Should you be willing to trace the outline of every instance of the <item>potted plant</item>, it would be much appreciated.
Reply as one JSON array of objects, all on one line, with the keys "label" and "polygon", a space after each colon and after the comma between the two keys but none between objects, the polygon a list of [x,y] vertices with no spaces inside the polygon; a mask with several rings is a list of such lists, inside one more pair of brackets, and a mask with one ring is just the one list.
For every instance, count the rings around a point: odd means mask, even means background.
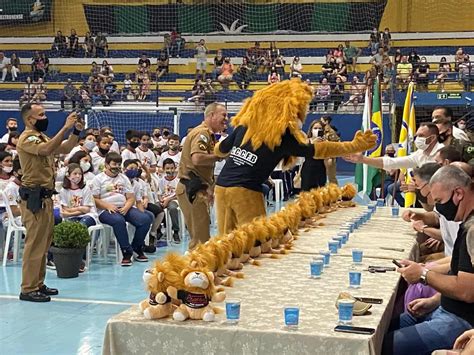
[{"label": "potted plant", "polygon": [[56,268],[57,276],[60,278],[71,278],[78,277],[79,270],[86,247],[91,239],[89,235],[87,227],[78,222],[64,221],[54,227],[53,238],[53,245],[51,250]]}]

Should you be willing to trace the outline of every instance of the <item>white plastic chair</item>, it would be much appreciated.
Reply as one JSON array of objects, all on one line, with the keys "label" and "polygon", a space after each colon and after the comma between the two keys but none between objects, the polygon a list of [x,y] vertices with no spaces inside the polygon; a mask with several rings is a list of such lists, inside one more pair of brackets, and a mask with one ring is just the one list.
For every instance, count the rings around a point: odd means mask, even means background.
[{"label": "white plastic chair", "polygon": [[[88,231],[91,238],[91,242],[88,245],[86,251],[86,265],[88,269],[90,269],[90,265],[92,258],[92,252],[94,244],[99,244],[100,239],[106,238],[105,237],[105,230],[104,225],[100,224],[100,222],[96,223],[98,224],[88,227]],[[98,253],[100,256],[100,249],[98,246],[97,251],[98,249]],[[102,241],[101,246],[104,244]],[[97,238],[94,237],[97,235]]]},{"label": "white plastic chair", "polygon": [[274,181],[275,201],[277,202],[282,201],[284,196],[284,192],[283,181],[282,179],[272,179],[273,183]]},{"label": "white plastic chair", "polygon": [[2,265],[5,267],[7,262],[8,252],[9,246],[13,234],[13,240],[14,244],[13,249],[13,260],[14,262],[18,261],[18,257],[20,252],[20,241],[23,233],[27,234],[26,233],[26,228],[22,225],[17,223],[17,221],[13,215],[8,199],[4,191],[1,191],[0,194],[1,199],[5,202],[5,208],[7,213],[8,221],[7,229],[6,234],[6,239],[4,247],[4,252]]},{"label": "white plastic chair", "polygon": [[[165,214],[166,232],[165,230],[167,240],[167,244],[170,245],[173,241],[172,234],[173,236],[172,223],[171,217],[170,215],[168,207],[164,210]],[[180,208],[178,207],[179,226],[180,230],[179,232],[182,243],[185,239],[186,235],[185,230],[186,226],[185,228],[184,216]]]}]

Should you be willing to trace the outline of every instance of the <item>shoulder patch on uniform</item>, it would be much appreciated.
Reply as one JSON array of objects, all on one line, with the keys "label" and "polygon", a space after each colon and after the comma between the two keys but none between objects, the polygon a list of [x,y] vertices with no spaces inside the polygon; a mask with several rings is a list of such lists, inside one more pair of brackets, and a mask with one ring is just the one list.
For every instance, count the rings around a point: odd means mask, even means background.
[{"label": "shoulder patch on uniform", "polygon": [[35,143],[39,143],[42,141],[39,138],[39,137],[32,135],[33,136],[29,136],[27,139],[27,141]]},{"label": "shoulder patch on uniform", "polygon": [[200,136],[200,141],[201,139],[204,143],[208,143],[208,137],[202,134]]}]

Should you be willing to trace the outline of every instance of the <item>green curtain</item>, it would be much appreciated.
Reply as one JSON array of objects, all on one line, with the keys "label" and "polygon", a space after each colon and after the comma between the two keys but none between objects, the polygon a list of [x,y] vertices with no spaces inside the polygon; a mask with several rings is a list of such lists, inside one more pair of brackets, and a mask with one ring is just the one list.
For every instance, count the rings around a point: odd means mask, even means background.
[{"label": "green curtain", "polygon": [[184,5],[180,5],[178,8],[178,31],[185,33],[207,33],[212,32],[212,27],[211,23],[210,10],[209,6],[200,5],[188,6]]},{"label": "green curtain", "polygon": [[350,3],[315,3],[314,8],[312,26],[312,31],[333,32],[339,32],[348,30],[350,15],[351,6]]},{"label": "green curtain", "polygon": [[244,18],[244,23],[248,25],[247,31],[251,32],[270,32],[278,30],[277,13],[277,5],[273,4],[269,4],[267,5],[247,5],[245,9]]},{"label": "green curtain", "polygon": [[148,15],[146,6],[114,6],[115,29],[119,33],[142,33],[149,32]]}]

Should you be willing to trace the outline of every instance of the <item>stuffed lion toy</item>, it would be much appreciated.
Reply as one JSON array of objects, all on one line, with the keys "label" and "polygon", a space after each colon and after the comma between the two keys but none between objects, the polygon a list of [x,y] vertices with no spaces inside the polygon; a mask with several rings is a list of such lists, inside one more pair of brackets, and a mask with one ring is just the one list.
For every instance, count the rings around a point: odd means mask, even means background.
[{"label": "stuffed lion toy", "polygon": [[233,133],[215,146],[214,154],[221,158],[228,157],[216,183],[215,191],[218,231],[220,235],[229,233],[239,225],[250,222],[257,217],[266,215],[265,204],[262,192],[262,186],[276,166],[283,160],[285,167],[289,168],[296,161],[296,157],[301,157],[318,159],[333,158],[371,149],[375,146],[377,138],[371,131],[357,132],[351,142],[334,142],[326,141],[307,143],[307,139],[301,128],[305,120],[309,105],[313,97],[313,92],[310,86],[296,78],[271,85],[256,92],[251,98],[246,100],[240,111],[233,119],[231,123],[234,127]]}]

